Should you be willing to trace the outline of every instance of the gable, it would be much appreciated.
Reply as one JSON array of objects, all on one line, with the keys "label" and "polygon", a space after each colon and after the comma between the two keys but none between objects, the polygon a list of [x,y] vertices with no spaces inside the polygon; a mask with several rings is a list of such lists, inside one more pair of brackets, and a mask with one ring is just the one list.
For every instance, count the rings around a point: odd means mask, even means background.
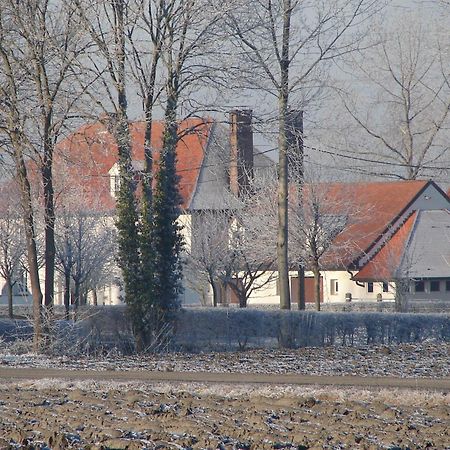
[{"label": "gable", "polygon": [[353,278],[356,281],[385,281],[403,278],[450,278],[450,210],[423,210],[415,211],[371,260],[365,264]]},{"label": "gable", "polygon": [[400,266],[400,272],[411,278],[450,278],[450,210],[441,210],[419,211],[418,218]]},{"label": "gable", "polygon": [[341,209],[345,210],[345,214],[348,218],[348,224],[333,242],[333,247],[336,251],[332,250],[325,255],[326,266],[335,268],[352,267],[358,259],[367,255],[380,239],[388,233],[394,223],[402,216],[409,206],[419,197],[421,192],[428,186],[430,182],[413,180],[415,181],[352,183],[331,183],[327,189],[327,201],[334,201]]},{"label": "gable", "polygon": [[385,281],[395,279],[398,270],[401,264],[406,246],[417,217],[417,212],[414,212],[398,230],[394,234],[391,238],[371,260],[365,264],[353,278],[356,281]]},{"label": "gable", "polygon": [[429,211],[446,209],[450,207],[450,200],[442,190],[433,182],[426,182],[423,188],[419,190],[412,200],[411,200],[380,235],[364,253],[357,263],[357,267],[361,267],[373,257],[379,250],[393,235],[411,215],[414,211]]}]

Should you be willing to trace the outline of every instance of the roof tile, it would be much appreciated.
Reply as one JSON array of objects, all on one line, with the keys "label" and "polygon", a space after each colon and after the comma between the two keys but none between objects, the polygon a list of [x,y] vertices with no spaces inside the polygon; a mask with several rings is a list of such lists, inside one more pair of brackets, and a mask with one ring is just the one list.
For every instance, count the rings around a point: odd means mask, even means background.
[{"label": "roof tile", "polygon": [[[55,172],[63,173],[63,178],[67,177],[71,181],[65,183],[67,187],[74,188],[74,184],[80,189],[87,200],[91,197],[96,198],[101,205],[100,210],[112,210],[115,205],[115,200],[110,194],[110,177],[108,172],[117,161],[117,145],[113,137],[102,123],[97,122],[92,124],[86,124],[58,144],[57,158],[55,158]],[[200,119],[191,119],[181,122],[179,128],[180,139],[177,145],[177,159],[176,166],[179,177],[179,189],[183,200],[182,207],[188,208],[192,199],[202,163],[211,127],[211,121]],[[132,159],[138,161],[144,161],[144,142],[145,122],[135,122],[130,124],[132,147]],[[156,167],[162,145],[163,127],[163,122],[154,122],[152,133],[152,146],[155,150],[154,158]]]},{"label": "roof tile", "polygon": [[[341,255],[334,255],[328,254],[326,258],[328,265],[341,265],[348,266],[359,256],[368,250],[389,227],[392,223],[426,186],[429,181],[412,181],[384,182],[333,183],[328,186],[327,193],[329,199],[336,199],[347,211],[349,217],[348,226],[336,237],[333,247],[338,248]],[[342,202],[342,199],[347,199],[347,202]],[[352,244],[346,247],[346,243]]]},{"label": "roof tile", "polygon": [[383,281],[395,279],[398,270],[401,264],[403,255],[412,230],[417,217],[417,210],[402,225],[381,249],[352,279],[362,281]]}]

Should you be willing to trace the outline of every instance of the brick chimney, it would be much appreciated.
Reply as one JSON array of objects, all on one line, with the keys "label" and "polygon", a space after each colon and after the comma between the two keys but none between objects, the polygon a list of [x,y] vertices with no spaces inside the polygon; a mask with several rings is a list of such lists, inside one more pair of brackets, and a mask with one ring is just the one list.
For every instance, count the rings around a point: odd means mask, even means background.
[{"label": "brick chimney", "polygon": [[233,110],[230,114],[231,133],[230,140],[230,161],[229,170],[230,190],[234,195],[239,196],[248,191],[253,174],[254,157],[253,156],[253,141],[252,118],[252,110]]}]

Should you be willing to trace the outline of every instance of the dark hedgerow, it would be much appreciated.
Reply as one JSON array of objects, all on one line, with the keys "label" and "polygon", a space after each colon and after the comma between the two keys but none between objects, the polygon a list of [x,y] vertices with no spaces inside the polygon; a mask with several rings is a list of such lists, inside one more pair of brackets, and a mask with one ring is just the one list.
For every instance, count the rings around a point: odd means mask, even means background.
[{"label": "dark hedgerow", "polygon": [[369,345],[419,342],[428,339],[434,339],[442,341],[450,341],[450,314],[427,314],[369,313],[347,312],[337,313],[294,311],[271,311],[244,309],[191,308],[179,311],[174,345],[180,349],[191,351],[273,347],[280,346],[281,327],[288,328],[287,332],[290,336],[291,347],[335,345]]},{"label": "dark hedgerow", "polygon": [[[430,339],[442,342],[450,342],[450,314],[440,314],[357,312],[323,312],[269,310],[226,308],[185,308],[175,312],[170,342],[164,341],[163,350],[195,352],[208,351],[231,351],[255,348],[278,348],[283,343],[289,343],[289,347],[386,345],[424,341]],[[123,353],[132,352],[134,342],[130,320],[125,307],[114,306],[108,307],[89,307],[85,318],[71,328],[70,336],[64,334],[64,339],[78,342],[79,351],[96,352],[100,350],[116,349]],[[30,328],[28,321],[13,321],[4,319],[0,325],[0,337],[4,340],[10,340],[24,333],[20,323],[24,323]]]}]

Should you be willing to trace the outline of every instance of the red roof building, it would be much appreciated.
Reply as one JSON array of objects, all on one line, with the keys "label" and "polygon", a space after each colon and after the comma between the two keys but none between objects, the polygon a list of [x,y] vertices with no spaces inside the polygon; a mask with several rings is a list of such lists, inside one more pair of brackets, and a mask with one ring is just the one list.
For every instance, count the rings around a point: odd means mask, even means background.
[{"label": "red roof building", "polygon": [[337,235],[331,247],[331,251],[324,255],[324,264],[328,269],[353,267],[361,255],[366,255],[406,211],[411,204],[426,190],[430,183],[426,181],[400,181],[398,182],[367,182],[345,183],[324,183],[320,201],[325,202],[325,214],[341,214],[347,218],[347,223],[342,232]]},{"label": "red roof building", "polygon": [[[336,235],[321,261],[324,301],[344,301],[346,294],[349,298],[358,299],[375,300],[377,294],[387,298],[394,298],[396,281],[408,279],[412,284],[410,296],[417,299],[428,298],[450,298],[450,198],[433,181],[400,181],[394,182],[338,183],[324,184],[325,214],[342,215],[345,221],[342,231]],[[419,280],[418,291],[415,291],[415,280]]]},{"label": "red roof building", "polygon": [[[87,203],[96,201],[96,207],[105,211],[114,209],[115,201],[110,184],[110,170],[116,164],[118,151],[117,146],[113,137],[104,124],[97,122],[92,124],[86,124],[58,144],[54,172],[57,178],[60,192],[76,189],[80,191]],[[182,207],[188,210],[194,193],[211,131],[213,125],[211,121],[199,119],[192,119],[181,122],[179,129],[180,139],[177,145],[177,158],[176,167],[179,178],[179,187],[183,202]],[[144,162],[144,138],[145,124],[141,122],[135,122],[130,125],[132,148],[132,160],[136,162]],[[152,146],[154,150],[155,168],[157,163],[162,145],[163,123],[154,121],[152,133]]]},{"label": "red roof building", "polygon": [[[392,182],[324,183],[321,187],[326,204],[325,213],[346,219],[336,221],[340,228],[330,248],[322,258],[323,295],[327,301],[343,301],[346,293],[351,293],[355,299],[373,291],[363,291],[362,283],[384,283],[399,277],[399,270],[411,256],[412,245],[422,248],[423,264],[412,264],[409,271],[417,278],[445,280],[450,261],[450,238],[446,226],[450,227],[450,199],[433,181],[400,181]],[[273,161],[254,150],[251,134],[251,116],[246,112],[234,112],[231,121],[231,131],[209,119],[190,119],[180,123],[176,166],[183,209],[191,213],[199,210],[228,208],[230,203],[228,198],[231,192],[239,196],[240,189],[248,183],[247,174],[274,167]],[[112,170],[117,162],[118,149],[113,137],[103,123],[98,122],[84,125],[58,144],[54,163],[56,202],[64,204],[71,193],[80,202],[99,212],[110,214],[114,212],[115,204]],[[135,122],[130,125],[132,146],[132,159],[135,167],[142,166],[144,158],[144,122]],[[162,145],[163,123],[154,122],[152,140],[156,169]],[[447,233],[440,246],[427,241],[427,231],[432,229]],[[277,303],[279,299],[274,290],[264,303]],[[238,166],[238,161],[243,161],[245,167]],[[428,234],[435,236],[438,231]]]}]

